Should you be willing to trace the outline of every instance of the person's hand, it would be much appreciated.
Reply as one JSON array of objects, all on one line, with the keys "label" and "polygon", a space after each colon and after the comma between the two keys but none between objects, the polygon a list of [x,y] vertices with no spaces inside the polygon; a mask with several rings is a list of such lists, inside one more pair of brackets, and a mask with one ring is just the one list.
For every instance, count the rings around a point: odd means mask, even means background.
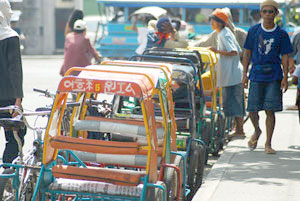
[{"label": "person's hand", "polygon": [[290,74],[294,74],[292,73],[294,72],[296,68],[295,65],[291,65],[293,66],[290,66],[289,71]]},{"label": "person's hand", "polygon": [[281,82],[281,88],[283,91],[284,94],[287,90],[288,88],[288,82],[287,78],[283,78]]},{"label": "person's hand", "polygon": [[214,52],[217,53],[218,51],[216,48],[212,47],[208,47],[209,50]]},{"label": "person's hand", "polygon": [[242,82],[242,86],[246,89],[248,89],[248,79],[247,75],[243,75]]},{"label": "person's hand", "polygon": [[137,15],[133,15],[131,19],[132,19],[132,22],[136,22],[138,18]]},{"label": "person's hand", "polygon": [[[15,103],[15,107],[16,106],[21,110],[23,110],[21,102],[22,102],[22,99],[21,98],[17,98]],[[12,115],[12,117],[15,117],[19,115],[19,113],[18,112],[14,112]]]},{"label": "person's hand", "polygon": [[169,33],[174,34],[176,30],[174,28],[170,22],[166,22],[162,23],[162,29],[163,29],[165,33]]}]

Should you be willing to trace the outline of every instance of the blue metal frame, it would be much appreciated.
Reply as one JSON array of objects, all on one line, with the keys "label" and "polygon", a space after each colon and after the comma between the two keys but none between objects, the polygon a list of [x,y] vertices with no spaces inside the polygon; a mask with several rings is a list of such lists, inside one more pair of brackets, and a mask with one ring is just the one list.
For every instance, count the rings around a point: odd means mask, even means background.
[{"label": "blue metal frame", "polygon": [[[143,183],[144,185],[140,197],[117,196],[114,195],[98,194],[83,192],[61,191],[63,190],[50,190],[46,187],[41,187],[45,182],[44,175],[45,177],[45,172],[49,172],[52,178],[51,180],[53,181],[56,179],[52,176],[51,171],[51,167],[57,163],[54,161],[47,166],[43,165],[42,165],[39,177],[36,186],[34,190],[34,194],[32,200],[33,201],[35,201],[39,190],[42,194],[42,200],[45,201],[45,194],[50,192],[51,196],[51,200],[55,201],[57,200],[56,196],[60,195],[64,196],[69,194],[79,196],[79,197],[75,198],[75,200],[87,200],[91,201],[102,200],[106,200],[108,199],[114,201],[126,200],[129,201],[129,200],[136,201],[141,201],[145,200],[146,192],[146,188],[148,187],[152,187],[159,188],[163,190],[164,197],[165,198],[166,190],[162,185],[148,183],[148,175],[142,178]],[[75,164],[79,165],[84,164],[84,168],[86,166],[72,151],[68,150],[68,152],[78,160]],[[60,156],[60,160],[61,159],[67,164],[71,163],[66,160],[67,159],[62,159],[64,157]],[[16,176],[15,172],[14,174],[9,175],[5,175],[5,177],[9,177]],[[92,198],[80,198],[80,195],[81,196],[89,196]],[[93,197],[97,197],[98,198],[93,198]],[[163,201],[167,200],[163,199]]]}]

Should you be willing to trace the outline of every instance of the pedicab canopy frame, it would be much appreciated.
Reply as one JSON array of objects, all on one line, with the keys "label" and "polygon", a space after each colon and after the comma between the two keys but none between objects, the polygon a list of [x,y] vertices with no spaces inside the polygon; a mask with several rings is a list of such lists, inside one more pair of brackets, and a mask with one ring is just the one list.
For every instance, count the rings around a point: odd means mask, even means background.
[{"label": "pedicab canopy frame", "polygon": [[[142,73],[118,71],[113,71],[105,70],[108,66],[91,66],[84,68],[71,68],[62,79],[59,84],[56,97],[48,124],[45,136],[43,158],[43,164],[46,165],[57,158],[58,147],[60,149],[69,148],[63,146],[63,142],[78,143],[83,140],[88,146],[81,146],[72,147],[79,151],[88,151],[93,153],[126,154],[144,154],[148,155],[146,174],[149,175],[149,181],[153,183],[157,182],[157,156],[161,154],[157,143],[156,122],[153,113],[153,104],[151,100],[161,71],[160,69],[144,69]],[[89,139],[81,139],[64,136],[60,136],[60,126],[66,103],[67,96],[69,92],[86,93],[101,93],[135,97],[141,100],[141,104],[143,112],[144,120],[148,142],[148,146],[142,146],[138,143],[134,142],[128,143],[124,143],[105,141],[94,142],[94,146],[89,146]],[[82,71],[78,77],[68,76],[71,71]],[[108,149],[104,147],[111,147]]]}]

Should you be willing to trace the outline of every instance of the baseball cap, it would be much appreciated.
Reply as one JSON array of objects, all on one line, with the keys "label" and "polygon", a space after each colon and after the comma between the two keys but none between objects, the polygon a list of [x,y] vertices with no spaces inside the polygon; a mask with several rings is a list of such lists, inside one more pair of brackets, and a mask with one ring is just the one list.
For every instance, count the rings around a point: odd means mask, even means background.
[{"label": "baseball cap", "polygon": [[166,22],[172,23],[170,22],[172,21],[168,18],[164,17],[162,18],[160,18],[157,22],[156,27],[159,32],[163,32],[164,31],[162,25]]},{"label": "baseball cap", "polygon": [[86,22],[80,19],[78,20],[76,20],[73,27],[74,30],[81,31],[86,29]]},{"label": "baseball cap", "polygon": [[260,5],[260,9],[261,11],[263,7],[266,6],[273,6],[274,7],[278,10],[279,7],[277,2],[273,0],[267,0],[263,1]]},{"label": "baseball cap", "polygon": [[224,12],[225,11],[219,8],[218,8],[216,9],[215,9],[210,17],[210,18],[215,19],[215,20],[220,22],[226,24],[228,20],[228,15]]}]

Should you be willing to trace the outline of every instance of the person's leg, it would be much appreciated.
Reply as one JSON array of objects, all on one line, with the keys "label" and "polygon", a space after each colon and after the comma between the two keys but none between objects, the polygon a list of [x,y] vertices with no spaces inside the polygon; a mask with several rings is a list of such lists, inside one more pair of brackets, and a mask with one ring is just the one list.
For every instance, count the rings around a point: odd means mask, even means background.
[{"label": "person's leg", "polygon": [[271,142],[274,130],[275,124],[275,112],[280,111],[282,111],[282,92],[280,88],[281,86],[281,82],[279,81],[275,81],[267,84],[266,91],[266,93],[264,103],[264,109],[266,113],[267,116],[266,121],[266,131],[267,137],[265,145],[265,152],[269,154],[273,154],[276,153],[274,149],[272,149]]},{"label": "person's leg", "polygon": [[11,130],[9,131],[5,131],[6,144],[5,149],[3,153],[3,162],[6,163],[12,163],[12,162],[18,155],[19,150],[18,149],[18,145],[15,139],[14,138],[13,132]]},{"label": "person's leg", "polygon": [[265,145],[265,152],[269,154],[273,154],[276,153],[274,149],[272,149],[272,147],[271,143],[275,125],[275,112],[278,111],[282,111],[282,92],[280,88],[280,83],[279,81],[275,81],[268,84],[268,86],[266,90],[266,97],[264,107],[267,116],[266,121],[266,131],[267,137]]},{"label": "person's leg", "polygon": [[243,137],[245,136],[243,128],[244,119],[243,117],[245,114],[244,92],[244,90],[241,84],[240,84],[228,87],[224,87],[223,89],[226,88],[226,96],[227,94],[225,101],[228,108],[231,108],[227,112],[228,116],[234,117],[236,129],[228,136],[229,139],[236,136],[239,137]]},{"label": "person's leg", "polygon": [[254,149],[256,148],[257,144],[257,142],[262,132],[259,125],[259,116],[258,112],[263,109],[264,91],[264,87],[265,87],[263,83],[254,82],[250,82],[250,86],[249,90],[247,108],[251,122],[254,128],[254,132],[250,139],[248,143],[249,148]]},{"label": "person's leg", "polygon": [[236,127],[236,133],[239,135],[244,136],[244,128],[243,130],[244,118],[242,117],[235,117]]},{"label": "person's leg", "polygon": [[[19,151],[17,142],[14,137],[13,132],[12,130],[5,130],[5,135],[6,143],[5,148],[3,154],[3,162],[6,163],[11,163],[18,155]],[[4,101],[0,101],[0,107],[6,107],[4,106],[14,105],[15,101],[16,100],[2,100]],[[22,142],[23,145],[24,143],[24,137],[26,133],[26,127],[25,129],[21,129],[18,133],[19,136]],[[8,113],[1,113],[0,116],[0,118],[11,118],[11,115]]]},{"label": "person's leg", "polygon": [[265,111],[266,113],[266,132],[267,136],[265,146],[265,151],[268,153],[275,153],[275,151],[276,150],[272,149],[271,143],[274,130],[275,124],[275,113],[272,111]]},{"label": "person's leg", "polygon": [[252,124],[254,128],[254,133],[251,137],[251,139],[256,140],[258,140],[259,137],[262,132],[259,126],[259,116],[258,112],[249,112],[249,116]]}]

